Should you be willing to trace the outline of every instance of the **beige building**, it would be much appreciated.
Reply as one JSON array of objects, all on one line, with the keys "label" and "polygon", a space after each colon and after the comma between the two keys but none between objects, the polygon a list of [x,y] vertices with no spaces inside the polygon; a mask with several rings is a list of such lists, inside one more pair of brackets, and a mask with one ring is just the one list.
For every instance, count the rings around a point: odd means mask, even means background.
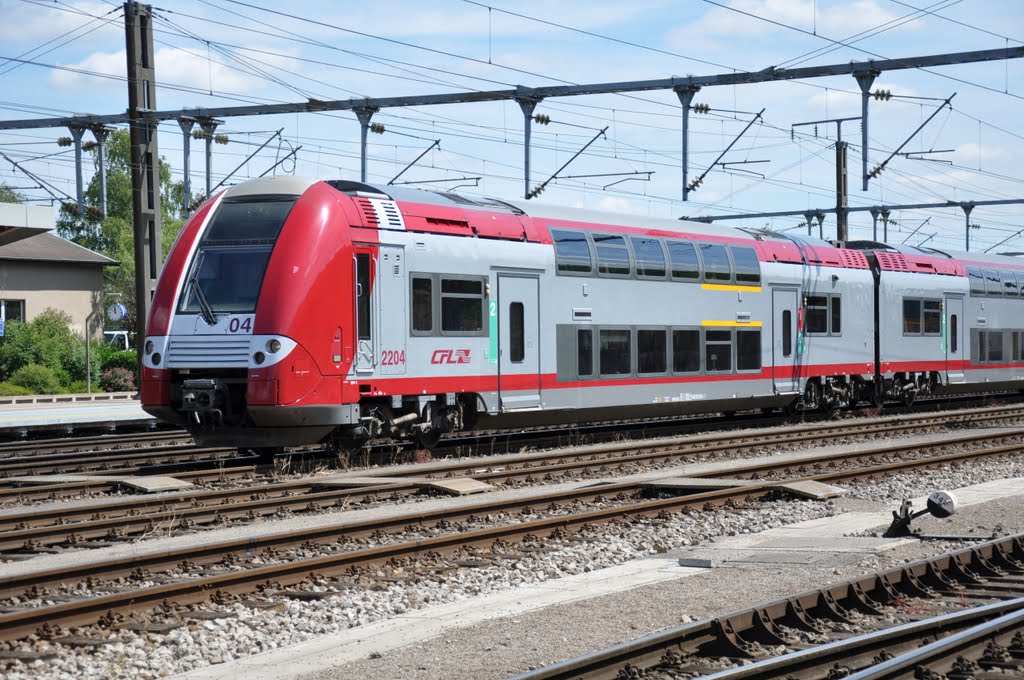
[{"label": "beige building", "polygon": [[[50,232],[42,232],[0,246],[0,320],[15,320],[28,322],[48,308],[60,310],[70,315],[75,332],[84,335],[87,316],[94,311],[101,311],[103,285],[103,267],[117,265],[116,261],[64,239]],[[102,337],[102,323],[94,322],[94,337]]]}]

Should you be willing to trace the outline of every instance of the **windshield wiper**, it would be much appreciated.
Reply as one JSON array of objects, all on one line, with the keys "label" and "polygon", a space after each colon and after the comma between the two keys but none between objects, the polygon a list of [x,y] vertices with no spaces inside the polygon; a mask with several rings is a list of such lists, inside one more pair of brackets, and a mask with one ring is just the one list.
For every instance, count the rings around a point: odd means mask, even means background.
[{"label": "windshield wiper", "polygon": [[216,326],[217,320],[214,310],[207,300],[198,281],[198,274],[205,259],[205,253],[203,253],[196,264],[188,281],[190,291],[199,305],[201,315],[205,322],[210,326]]}]

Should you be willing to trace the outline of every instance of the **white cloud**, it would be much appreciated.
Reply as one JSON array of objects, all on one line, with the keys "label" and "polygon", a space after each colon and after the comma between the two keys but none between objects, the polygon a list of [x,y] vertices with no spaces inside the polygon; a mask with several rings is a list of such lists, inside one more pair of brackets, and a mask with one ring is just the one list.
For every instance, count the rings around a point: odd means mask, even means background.
[{"label": "white cloud", "polygon": [[[158,49],[154,55],[158,85],[172,85],[224,92],[245,93],[259,90],[269,84],[266,79],[246,71],[245,67],[221,54],[213,54],[209,60],[206,55],[194,49],[166,47]],[[61,65],[72,69],[125,79],[127,67],[124,49],[113,52],[95,52],[75,63]],[[124,81],[110,78],[99,79],[92,75],[70,71],[56,70],[50,73],[50,81],[54,86],[69,90],[95,90],[98,86],[113,89],[125,89]],[[255,64],[257,68],[270,74],[281,75],[265,64],[270,64],[290,70],[296,70],[298,63],[287,54],[277,56],[246,52],[244,56],[250,61],[257,59],[264,64]]]},{"label": "white cloud", "polygon": [[[848,83],[849,87],[848,91],[832,89],[819,91],[807,99],[806,104],[809,109],[815,111],[821,111],[824,115],[826,111],[829,117],[844,117],[860,115],[861,109],[861,96],[857,91],[858,87],[852,77]],[[889,90],[893,95],[910,96],[917,96],[916,91],[910,88],[900,85],[876,80],[870,89],[871,93],[883,90]],[[874,105],[874,99],[872,99],[869,109]]]},{"label": "white cloud", "polygon": [[[957,165],[969,167],[978,167],[979,161],[984,169],[984,163],[992,163],[1008,160],[1012,157],[1005,148],[992,146],[971,142],[957,146],[953,160]],[[946,154],[943,158],[950,158]]]},{"label": "white cloud", "polygon": [[[114,21],[108,28],[101,28],[88,39],[95,40],[97,33],[102,34],[106,31],[112,32],[118,31],[123,41],[124,30],[118,12],[108,15],[112,8],[109,4],[98,2],[69,2],[47,7],[34,3],[0,1],[0,10],[4,18],[0,25],[0,43],[9,48],[19,49],[30,45],[34,47],[41,43],[83,26],[85,31],[101,25],[101,21],[91,21],[95,17],[110,19]],[[69,11],[60,8],[65,6]]]}]

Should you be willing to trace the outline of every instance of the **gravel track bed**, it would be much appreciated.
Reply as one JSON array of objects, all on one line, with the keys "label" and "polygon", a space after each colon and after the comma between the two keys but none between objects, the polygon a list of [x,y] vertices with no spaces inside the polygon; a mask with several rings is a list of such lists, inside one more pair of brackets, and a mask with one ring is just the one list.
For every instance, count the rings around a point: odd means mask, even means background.
[{"label": "gravel track bed", "polygon": [[[293,644],[320,635],[389,618],[422,607],[478,596],[570,574],[587,572],[678,547],[705,543],[719,536],[756,533],[772,527],[834,514],[846,507],[864,507],[865,502],[921,495],[939,486],[949,488],[1024,475],[1024,462],[1009,457],[911,475],[897,475],[853,486],[849,498],[838,502],[787,501],[767,504],[762,508],[674,514],[669,518],[608,525],[558,541],[546,541],[547,551],[529,552],[488,566],[369,587],[345,587],[326,581],[306,585],[305,590],[329,589],[338,595],[317,602],[284,601],[282,611],[254,609],[238,603],[216,607],[231,612],[233,617],[192,623],[163,634],[117,631],[104,633],[114,642],[94,648],[70,648],[41,641],[34,644],[37,649],[56,649],[60,655],[53,660],[0,662],[5,678],[158,677]],[[710,591],[696,587],[703,575],[668,587],[687,590],[686,609],[677,608],[669,622],[636,624],[625,633],[619,620],[648,619],[641,611],[624,615],[620,604],[615,615],[572,620],[572,633],[541,635],[531,631],[528,642],[486,644],[489,636],[461,631],[412,649],[317,674],[317,678],[361,677],[367,679],[407,676],[432,677],[496,677],[685,620],[762,599],[781,587],[783,593],[821,583],[822,573],[797,569],[744,571],[732,589],[718,584]],[[1021,523],[1020,512],[1009,517],[1002,512],[983,525],[974,518],[971,530],[987,532]],[[951,543],[916,546],[903,561],[952,548]],[[521,619],[544,618],[541,611],[519,618],[488,623],[482,628],[517,628]],[[601,642],[609,634],[579,634],[577,624],[620,632]],[[894,562],[888,555],[878,563],[857,566],[855,573],[880,568]],[[598,605],[589,601],[568,607],[585,609]],[[464,639],[466,648],[454,641]],[[651,609],[649,602],[638,609]]]}]

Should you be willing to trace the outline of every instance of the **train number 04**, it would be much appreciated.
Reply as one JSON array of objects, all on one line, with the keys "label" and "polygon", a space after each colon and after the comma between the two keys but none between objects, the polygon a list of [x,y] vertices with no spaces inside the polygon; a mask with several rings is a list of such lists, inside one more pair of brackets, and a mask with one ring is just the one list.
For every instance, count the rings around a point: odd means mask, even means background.
[{"label": "train number 04", "polygon": [[385,366],[391,366],[404,365],[406,361],[405,350],[383,350],[381,356],[381,364]]},{"label": "train number 04", "polygon": [[233,333],[245,332],[246,333],[251,333],[252,329],[252,317],[232,317],[228,323],[228,332]]}]

